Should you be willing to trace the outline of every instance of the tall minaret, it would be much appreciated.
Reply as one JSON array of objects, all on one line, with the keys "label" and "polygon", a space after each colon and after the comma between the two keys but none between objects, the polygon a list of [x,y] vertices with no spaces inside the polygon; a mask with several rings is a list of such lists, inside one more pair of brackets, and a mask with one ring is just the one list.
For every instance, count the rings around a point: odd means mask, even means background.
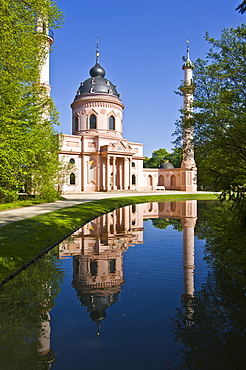
[{"label": "tall minaret", "polygon": [[190,59],[189,41],[187,41],[187,56],[182,68],[184,71],[184,83],[182,87],[183,97],[183,129],[182,133],[183,143],[183,158],[181,164],[181,168],[185,171],[182,177],[182,186],[181,190],[192,191],[197,191],[197,181],[196,164],[194,158],[193,130],[193,126],[188,125],[188,128],[186,125],[192,117],[193,113],[193,99],[194,87],[192,78],[194,66]]},{"label": "tall minaret", "polygon": [[50,48],[53,43],[53,32],[48,28],[48,24],[43,18],[39,18],[37,22],[36,33],[42,36],[42,41],[44,45],[44,50],[42,63],[40,67],[40,85],[42,85],[46,90],[48,94],[49,96],[51,88],[49,82],[49,66],[50,62],[49,58]]}]

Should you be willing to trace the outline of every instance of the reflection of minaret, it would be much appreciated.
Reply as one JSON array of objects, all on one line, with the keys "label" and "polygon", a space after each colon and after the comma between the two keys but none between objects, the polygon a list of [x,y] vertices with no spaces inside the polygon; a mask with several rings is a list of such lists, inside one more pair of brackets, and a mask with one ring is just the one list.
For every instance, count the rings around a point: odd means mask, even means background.
[{"label": "reflection of minaret", "polygon": [[197,212],[197,201],[186,201],[186,217],[182,217],[181,220],[183,228],[183,258],[184,280],[184,292],[182,296],[185,303],[186,301],[187,318],[191,319],[193,314],[192,300],[194,296],[194,235],[194,229],[196,224],[197,216],[196,218]]},{"label": "reflection of minaret", "polygon": [[45,316],[43,321],[42,321],[40,333],[39,338],[39,343],[38,352],[42,357],[42,362],[49,364],[56,360],[53,352],[50,347],[50,336],[51,332],[50,323],[50,318],[49,313],[45,313]]}]

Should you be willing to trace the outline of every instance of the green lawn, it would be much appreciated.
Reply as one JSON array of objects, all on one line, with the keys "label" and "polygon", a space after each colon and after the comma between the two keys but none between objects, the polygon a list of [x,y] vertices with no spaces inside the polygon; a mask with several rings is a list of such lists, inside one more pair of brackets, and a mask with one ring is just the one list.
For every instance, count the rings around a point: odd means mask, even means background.
[{"label": "green lawn", "polygon": [[71,207],[64,208],[59,210],[37,216],[17,222],[11,223],[0,228],[0,281],[2,281],[42,253],[51,246],[67,237],[77,229],[100,215],[107,213],[117,208],[132,204],[160,201],[199,199],[217,199],[216,195],[203,193],[205,194],[156,195],[115,198],[105,199],[84,203]]}]

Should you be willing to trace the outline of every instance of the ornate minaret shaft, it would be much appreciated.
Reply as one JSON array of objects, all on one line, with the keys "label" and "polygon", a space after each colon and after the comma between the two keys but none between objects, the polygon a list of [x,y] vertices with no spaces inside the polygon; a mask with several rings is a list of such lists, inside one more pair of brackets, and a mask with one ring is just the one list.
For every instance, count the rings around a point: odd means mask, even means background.
[{"label": "ornate minaret shaft", "polygon": [[182,175],[182,183],[181,190],[190,191],[195,191],[197,190],[196,186],[197,182],[196,173],[196,164],[194,158],[193,130],[193,128],[191,121],[193,114],[193,99],[194,87],[192,78],[194,66],[190,59],[189,42],[187,40],[187,57],[185,62],[182,67],[184,71],[184,83],[182,87],[183,95],[183,130],[182,134],[183,142],[183,157],[181,167],[184,171]]},{"label": "ornate minaret shaft", "polygon": [[49,63],[50,65],[49,56],[50,48],[53,42],[53,31],[49,30],[47,21],[42,18],[39,18],[37,22],[36,33],[42,36],[42,42],[44,45],[44,49],[42,65],[41,63],[40,68],[40,85],[42,85],[46,90],[49,96],[51,88],[49,82]]}]

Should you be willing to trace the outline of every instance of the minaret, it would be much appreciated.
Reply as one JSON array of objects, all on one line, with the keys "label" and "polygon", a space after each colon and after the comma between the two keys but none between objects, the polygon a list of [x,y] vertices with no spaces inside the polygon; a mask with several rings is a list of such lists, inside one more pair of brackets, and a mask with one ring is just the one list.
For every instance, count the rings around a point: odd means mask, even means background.
[{"label": "minaret", "polygon": [[50,48],[53,43],[53,32],[50,30],[48,28],[47,22],[41,18],[37,21],[36,33],[42,36],[42,42],[44,46],[44,50],[42,63],[40,67],[40,85],[44,87],[50,96],[50,92],[51,88],[49,82],[49,66],[50,62],[49,58]]},{"label": "minaret", "polygon": [[189,120],[191,120],[193,115],[193,95],[194,91],[193,78],[193,73],[194,65],[191,61],[190,58],[189,41],[187,41],[187,57],[185,62],[182,67],[184,71],[184,83],[181,89],[183,93],[183,127],[182,131],[183,145],[183,158],[181,164],[181,169],[185,171],[182,175],[182,183],[181,190],[190,191],[197,191],[197,173],[196,164],[194,158],[193,130],[193,126],[189,124]]}]

